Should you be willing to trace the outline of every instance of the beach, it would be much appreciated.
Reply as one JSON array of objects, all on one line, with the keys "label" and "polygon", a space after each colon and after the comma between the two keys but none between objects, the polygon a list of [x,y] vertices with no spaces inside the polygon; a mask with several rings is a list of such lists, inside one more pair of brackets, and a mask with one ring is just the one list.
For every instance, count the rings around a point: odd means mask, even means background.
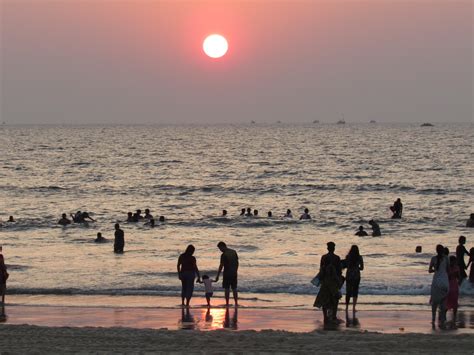
[{"label": "beach", "polygon": [[[26,306],[9,306],[8,317],[0,327],[0,348],[2,353],[62,353],[75,352],[136,353],[141,352],[232,353],[254,352],[263,353],[306,353],[310,352],[333,353],[363,353],[367,352],[386,353],[442,353],[471,354],[474,347],[474,314],[468,314],[464,329],[431,330],[429,311],[362,311],[357,314],[358,324],[354,325],[351,318],[349,326],[345,321],[336,328],[324,329],[321,312],[302,310],[284,310],[245,308],[235,310],[232,306],[227,312],[225,307],[211,309],[209,315],[206,308],[192,308],[188,311],[176,308],[129,308]],[[340,312],[343,319],[345,312]]]}]

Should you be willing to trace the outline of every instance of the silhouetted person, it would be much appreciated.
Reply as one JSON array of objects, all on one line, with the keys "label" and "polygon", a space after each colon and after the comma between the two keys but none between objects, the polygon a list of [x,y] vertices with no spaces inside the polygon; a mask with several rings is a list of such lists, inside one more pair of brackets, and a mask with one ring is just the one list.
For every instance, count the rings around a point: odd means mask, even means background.
[{"label": "silhouetted person", "polygon": [[15,222],[14,218],[12,217],[14,216],[9,216],[9,218],[7,222]]},{"label": "silhouetted person", "polygon": [[97,235],[96,239],[93,241],[96,243],[103,243],[107,242],[107,239],[102,236],[101,232],[98,232]]},{"label": "silhouetted person", "polygon": [[368,222],[370,226],[371,224],[372,230],[372,237],[381,236],[381,233],[379,224],[373,220],[371,220]]},{"label": "silhouetted person", "polygon": [[248,217],[252,217],[253,215],[251,209],[252,208],[247,208],[245,216]]},{"label": "silhouetted person", "polygon": [[290,209],[287,209],[286,214],[285,213],[284,218],[293,218],[292,213]]},{"label": "silhouetted person", "polygon": [[82,222],[86,222],[86,218],[87,219],[90,221],[94,222],[97,220],[95,220],[91,217],[90,216],[88,212],[83,212],[81,218],[82,218]]},{"label": "silhouetted person", "polygon": [[64,213],[63,213],[61,218],[58,222],[58,224],[62,225],[63,226],[68,225],[72,223],[72,221],[68,219],[66,214]]},{"label": "silhouetted person", "polygon": [[136,222],[134,218],[134,216],[132,212],[128,212],[127,215],[127,222],[131,223]]},{"label": "silhouetted person", "polygon": [[473,228],[474,228],[474,213],[471,213],[469,218],[466,223],[466,227]]},{"label": "silhouetted person", "polygon": [[159,222],[162,223],[166,222],[165,221],[165,217],[164,216],[160,216],[159,218]]},{"label": "silhouetted person", "polygon": [[272,211],[268,211],[267,216],[268,218],[272,218]]},{"label": "silhouetted person", "polygon": [[397,198],[397,199],[394,203],[390,208],[393,214],[391,218],[394,219],[398,219],[402,218],[403,206],[403,205],[400,198]]},{"label": "silhouetted person", "polygon": [[150,214],[150,210],[148,208],[146,209],[145,210],[145,214],[143,218],[149,220],[153,218],[153,215]]},{"label": "silhouetted person", "polygon": [[332,320],[337,320],[337,308],[340,296],[340,289],[342,281],[342,270],[340,257],[335,254],[335,242],[328,242],[327,247],[328,253],[321,257],[319,275],[321,282],[321,287],[315,302],[315,306],[323,308],[324,321],[326,323]]},{"label": "silhouetted person", "polygon": [[245,212],[246,212],[245,208],[242,208],[241,211],[240,216],[245,216]]},{"label": "silhouetted person", "polygon": [[253,214],[254,217],[257,217],[258,215],[258,210],[256,209],[254,209]]},{"label": "silhouetted person", "polygon": [[4,258],[2,252],[2,247],[0,244],[0,293],[1,299],[2,313],[4,313],[5,299],[6,287],[6,283],[9,276],[6,265],[5,266]]},{"label": "silhouetted person", "polygon": [[81,211],[77,211],[74,215],[72,213],[71,216],[74,223],[81,223],[83,221],[82,218],[82,213]]},{"label": "silhouetted person", "polygon": [[304,212],[300,217],[300,220],[310,220],[311,218],[310,213],[309,215],[309,210],[310,209],[306,208],[305,207]]},{"label": "silhouetted person", "polygon": [[193,255],[196,248],[192,245],[188,245],[184,253],[179,256],[177,266],[178,276],[181,281],[182,285],[181,295],[182,301],[183,306],[189,307],[190,301],[192,297],[194,289],[194,285],[196,276],[198,277],[198,282],[201,282],[199,271],[197,265],[196,259]]},{"label": "silhouetted person", "polygon": [[431,297],[430,301],[432,308],[432,324],[434,325],[436,318],[437,309],[439,308],[439,319],[440,325],[444,325],[446,318],[446,299],[449,289],[449,280],[448,275],[449,263],[448,258],[445,254],[445,248],[441,245],[437,245],[436,248],[437,255],[432,258],[429,267],[429,273],[434,273],[431,288]]},{"label": "silhouetted person", "polygon": [[141,211],[142,210],[138,209],[136,211],[136,216],[138,220],[144,219],[143,218],[142,214],[141,216]]},{"label": "silhouetted person", "polygon": [[346,276],[346,311],[347,313],[350,301],[351,296],[353,299],[353,313],[357,312],[356,311],[356,304],[357,304],[359,288],[361,277],[360,271],[364,270],[364,266],[363,259],[359,252],[359,249],[357,245],[353,245],[348,253],[344,262],[346,269],[347,267]]},{"label": "silhouetted person", "polygon": [[225,291],[226,304],[228,307],[229,303],[230,288],[232,288],[235,306],[238,306],[238,293],[237,289],[238,279],[238,273],[239,261],[238,256],[236,251],[227,247],[225,243],[221,241],[217,245],[220,251],[222,252],[219,266],[216,278],[216,283],[223,269],[223,281],[222,286]]},{"label": "silhouetted person", "polygon": [[222,212],[222,217],[227,217],[227,210],[224,209]]},{"label": "silhouetted person", "polygon": [[459,243],[456,249],[456,256],[460,274],[459,281],[459,285],[461,285],[463,280],[467,277],[467,275],[466,271],[467,267],[464,260],[464,255],[466,255],[470,256],[470,254],[465,247],[466,240],[465,236],[460,236],[458,240]]},{"label": "silhouetted person", "polygon": [[363,226],[359,226],[359,228],[357,232],[354,234],[357,236],[368,236],[368,233],[364,230]]},{"label": "silhouetted person", "polygon": [[115,235],[114,246],[114,253],[123,253],[124,249],[125,242],[124,237],[124,233],[122,229],[120,229],[120,227],[118,223],[116,224],[115,225],[115,232],[114,237]]}]

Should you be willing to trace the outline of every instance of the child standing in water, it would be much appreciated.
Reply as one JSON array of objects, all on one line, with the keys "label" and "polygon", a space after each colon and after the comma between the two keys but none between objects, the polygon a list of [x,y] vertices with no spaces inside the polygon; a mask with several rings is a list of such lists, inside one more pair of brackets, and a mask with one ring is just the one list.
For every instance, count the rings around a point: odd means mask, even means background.
[{"label": "child standing in water", "polygon": [[211,280],[208,275],[204,275],[202,276],[202,280],[203,281],[199,282],[204,284],[205,291],[205,295],[207,303],[208,308],[210,308],[211,304],[210,305],[211,298],[213,295],[213,288],[212,284],[218,280]]}]

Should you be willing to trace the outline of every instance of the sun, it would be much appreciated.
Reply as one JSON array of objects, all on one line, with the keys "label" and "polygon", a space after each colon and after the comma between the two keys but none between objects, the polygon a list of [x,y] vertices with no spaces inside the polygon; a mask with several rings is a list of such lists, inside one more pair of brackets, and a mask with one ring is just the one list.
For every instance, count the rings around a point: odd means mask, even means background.
[{"label": "sun", "polygon": [[219,58],[225,55],[228,49],[228,43],[226,39],[222,35],[216,34],[208,35],[203,42],[203,50],[206,55],[212,58]]}]

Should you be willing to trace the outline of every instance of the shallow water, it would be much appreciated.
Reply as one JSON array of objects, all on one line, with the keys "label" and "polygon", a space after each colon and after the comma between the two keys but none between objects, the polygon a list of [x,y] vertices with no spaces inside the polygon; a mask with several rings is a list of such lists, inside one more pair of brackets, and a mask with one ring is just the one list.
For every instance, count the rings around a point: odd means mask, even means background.
[{"label": "shallow water", "polygon": [[[222,239],[239,252],[241,264],[238,287],[244,292],[262,295],[314,294],[318,291],[309,282],[317,271],[320,257],[326,250],[326,241],[335,240],[337,254],[344,256],[352,244],[358,244],[367,267],[362,274],[361,293],[371,295],[429,295],[431,277],[426,270],[437,243],[445,244],[454,252],[460,234],[467,236],[467,248],[474,246],[473,233],[463,226],[474,204],[474,170],[472,162],[473,125],[440,125],[422,128],[415,125],[321,125],[304,126],[86,126],[70,127],[50,126],[36,127],[4,126],[0,128],[0,218],[4,221],[13,214],[18,221],[0,228],[0,239],[11,273],[9,292],[15,294],[88,294],[174,295],[181,288],[175,274],[177,257],[189,243],[195,244],[199,268],[213,277],[217,270],[220,254],[215,244]],[[97,245],[91,241],[100,230],[106,238],[113,239],[113,223],[125,220],[127,211],[150,208],[154,216],[165,215],[168,222],[153,229],[139,224],[123,224],[126,241],[126,254],[112,254],[112,243]],[[89,211],[98,222],[62,228],[56,224],[62,212],[71,213],[78,210]],[[355,229],[372,218],[380,221],[383,237],[354,237]],[[310,209],[313,221],[282,220],[281,216],[289,207],[297,217],[305,207]],[[404,202],[404,219],[391,221],[389,207],[398,196]],[[239,210],[245,207],[258,208],[261,218],[238,218]],[[466,282],[461,290],[464,295],[474,295],[474,288]],[[223,208],[229,211],[229,219],[218,218]],[[414,253],[416,245],[423,246],[423,254]],[[264,218],[268,210],[273,211],[274,219]]]}]

